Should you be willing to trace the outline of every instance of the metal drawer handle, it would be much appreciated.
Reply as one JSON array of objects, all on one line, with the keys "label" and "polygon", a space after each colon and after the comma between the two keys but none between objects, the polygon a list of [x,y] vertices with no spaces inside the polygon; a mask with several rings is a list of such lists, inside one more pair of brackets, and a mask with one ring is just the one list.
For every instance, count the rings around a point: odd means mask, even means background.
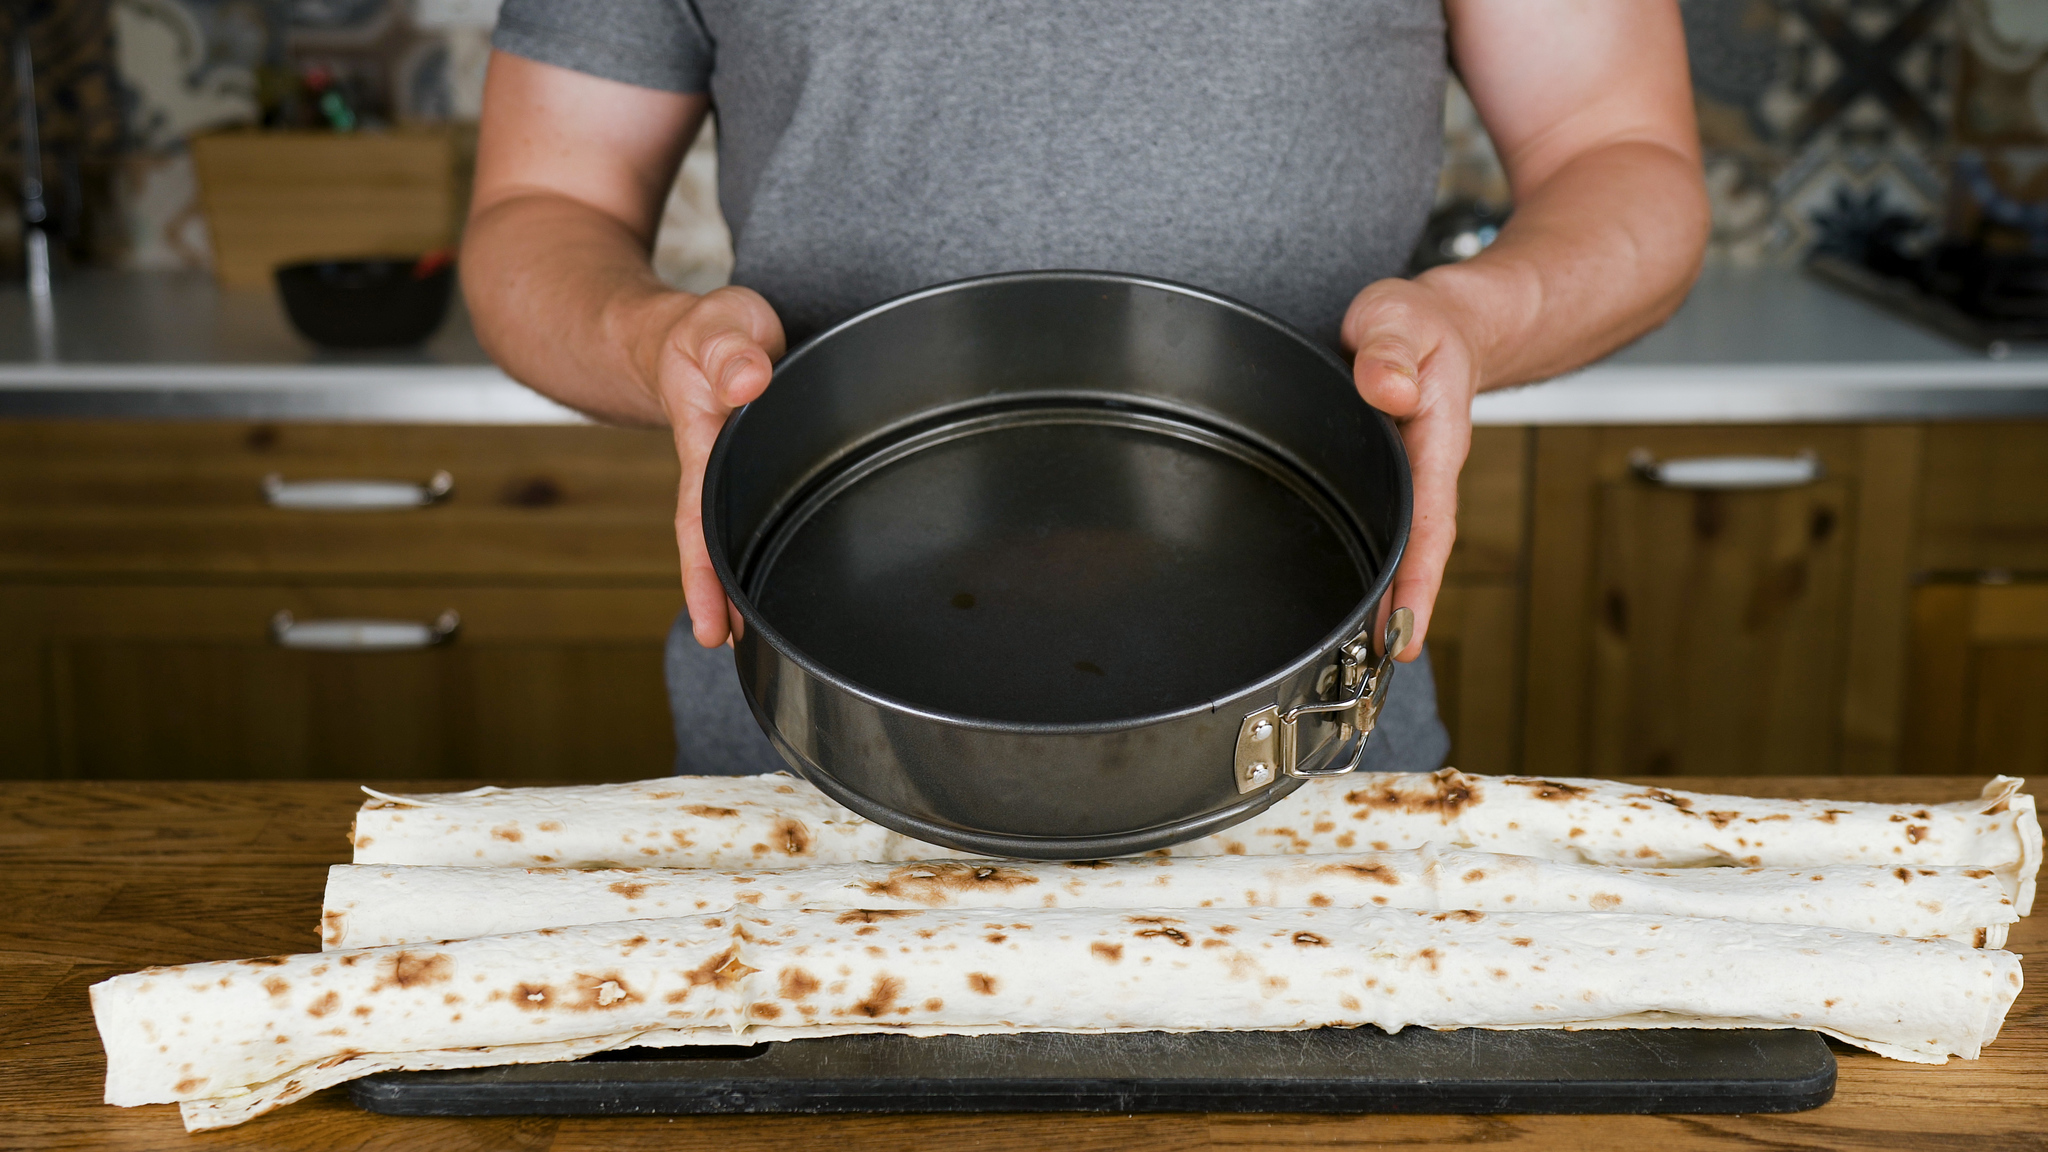
[{"label": "metal drawer handle", "polygon": [[1823,477],[1823,467],[1817,455],[1810,451],[1793,456],[1726,456],[1681,458],[1657,461],[1647,449],[1636,449],[1629,457],[1630,470],[1642,481],[1668,488],[1694,490],[1724,490],[1792,488],[1814,483]]},{"label": "metal drawer handle", "polygon": [[[1373,664],[1368,632],[1362,632],[1342,648],[1337,669],[1340,685],[1352,693],[1335,701],[1300,704],[1283,711],[1277,703],[1245,716],[1236,745],[1235,767],[1238,790],[1242,795],[1272,784],[1281,774],[1308,779],[1346,775],[1358,769],[1395,671],[1393,656],[1405,649],[1413,636],[1413,612],[1404,606],[1391,612],[1381,655]],[[1338,746],[1356,732],[1358,740],[1351,757],[1340,766],[1305,768],[1300,765],[1299,721],[1302,717],[1318,715],[1334,719],[1339,725]]]},{"label": "metal drawer handle", "polygon": [[444,501],[453,492],[454,482],[450,472],[443,470],[435,473],[425,484],[384,480],[322,480],[287,482],[277,472],[264,476],[260,484],[266,502],[274,508],[317,511],[370,511],[424,507]]},{"label": "metal drawer handle", "polygon": [[461,624],[458,612],[451,609],[443,612],[430,623],[393,620],[357,619],[323,619],[299,621],[288,611],[278,611],[270,620],[270,634],[274,643],[281,647],[298,650],[364,652],[415,650],[448,644],[455,639]]}]

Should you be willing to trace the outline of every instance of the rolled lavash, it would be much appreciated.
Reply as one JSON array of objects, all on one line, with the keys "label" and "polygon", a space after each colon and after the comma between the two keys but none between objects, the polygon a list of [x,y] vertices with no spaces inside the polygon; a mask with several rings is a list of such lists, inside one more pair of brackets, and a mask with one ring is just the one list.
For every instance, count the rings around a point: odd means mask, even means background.
[{"label": "rolled lavash", "polygon": [[[1369,773],[1308,782],[1244,825],[1167,850],[1172,856],[1316,854],[1414,848],[1430,842],[1562,861],[1662,868],[1720,865],[1801,869],[1840,863],[1988,867],[2000,877],[2021,916],[2030,911],[2043,842],[2034,803],[2018,778],[1996,777],[1975,800],[1929,805],[1751,799],[1584,779],[1477,776],[1446,769],[1433,774]],[[358,813],[352,833],[357,864],[610,867],[637,866],[733,868],[959,858],[961,854],[888,832],[835,804],[806,783],[778,774],[752,777],[675,777],[629,784],[511,789],[407,797],[374,793]]]},{"label": "rolled lavash", "polygon": [[1808,927],[1680,918],[1326,909],[756,911],[596,925],[449,942],[152,969],[95,984],[91,1001],[108,1059],[107,1102],[119,1105],[180,1101],[189,1130],[236,1123],[311,1092],[370,1072],[556,1060],[629,1044],[725,1043],[887,1030],[911,1034],[1305,1028],[1372,1024],[1384,1028],[1809,1027],[1885,1055],[1927,1064],[1974,1055],[1994,1037],[2021,983],[2018,956],[1946,940],[1917,940]]},{"label": "rolled lavash", "polygon": [[1844,865],[1813,869],[1718,868],[1647,871],[1565,863],[1425,845],[1422,849],[1300,857],[1154,857],[1077,864],[949,860],[896,864],[856,863],[770,870],[490,868],[340,864],[330,869],[323,910],[323,946],[333,950],[520,932],[545,927],[676,916],[746,907],[759,909],[1392,907],[1401,909],[1542,912],[1612,912],[1802,924],[1909,937],[1958,939],[1980,946],[2001,946],[2017,914],[1990,869]]}]

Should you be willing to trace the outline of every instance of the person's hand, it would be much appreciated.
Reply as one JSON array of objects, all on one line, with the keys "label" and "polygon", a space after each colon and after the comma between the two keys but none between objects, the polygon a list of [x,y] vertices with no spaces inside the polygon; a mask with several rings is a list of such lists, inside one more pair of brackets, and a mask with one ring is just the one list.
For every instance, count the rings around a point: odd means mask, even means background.
[{"label": "person's hand", "polygon": [[1381,601],[1376,631],[1383,631],[1389,611],[1406,606],[1416,615],[1413,642],[1396,657],[1405,661],[1418,657],[1456,534],[1457,480],[1471,442],[1471,402],[1478,389],[1478,370],[1467,323],[1454,301],[1422,280],[1387,279],[1368,286],[1350,305],[1341,329],[1345,348],[1353,354],[1354,378],[1362,398],[1397,421],[1408,454],[1413,478],[1414,512],[1407,545],[1389,594]]},{"label": "person's hand", "polygon": [[774,363],[785,351],[784,333],[775,312],[759,294],[741,287],[724,287],[698,298],[677,296],[661,302],[646,319],[642,367],[671,426],[681,470],[675,526],[686,602],[696,640],[705,647],[719,646],[741,627],[709,560],[703,533],[701,499],[706,461],[729,413],[766,391]]}]

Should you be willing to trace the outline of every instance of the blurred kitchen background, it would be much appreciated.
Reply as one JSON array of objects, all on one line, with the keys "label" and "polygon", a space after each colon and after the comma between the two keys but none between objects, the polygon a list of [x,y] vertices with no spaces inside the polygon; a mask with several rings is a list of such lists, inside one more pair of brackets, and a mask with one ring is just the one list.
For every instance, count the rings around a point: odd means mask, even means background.
[{"label": "blurred kitchen background", "polygon": [[[430,340],[348,354],[317,347],[287,325],[271,276],[290,261],[400,255],[389,275],[417,292],[449,280],[440,255],[459,236],[495,0],[7,0],[0,16],[0,443],[0,777],[630,779],[667,771],[672,751],[660,646],[676,610],[673,453],[663,433],[593,427],[503,378],[480,352],[457,301]],[[1430,638],[1454,764],[1473,771],[1624,775],[2048,771],[2048,401],[2048,17],[2048,0],[1682,0],[1715,220],[1709,272],[1671,325],[1574,378],[1483,398],[1461,494],[1460,536]],[[1452,86],[1438,212],[1415,263],[1468,257],[1490,240],[1512,205],[1471,103]],[[709,128],[681,168],[654,255],[664,278],[697,291],[724,282],[732,255],[715,203],[715,149]],[[17,45],[32,59],[42,196],[25,200]],[[53,246],[54,308],[25,290],[24,206]]]},{"label": "blurred kitchen background", "polygon": [[[1939,235],[1974,235],[1987,223],[2009,243],[2048,246],[2048,214],[2023,209],[2048,200],[2048,6],[2033,0],[1683,0],[1715,219],[1714,260],[1748,263],[1795,263],[1816,248],[1854,250],[1877,228],[1925,244]],[[444,153],[459,192],[480,102],[495,0],[17,0],[0,13],[0,33],[10,45],[25,32],[34,55],[52,214],[70,262],[147,270],[212,268],[220,257],[202,183],[206,157],[194,138],[249,129],[419,135]],[[708,137],[692,155],[678,183],[656,261],[666,277],[689,286],[715,282],[730,259],[715,213],[715,161]],[[1506,207],[1506,185],[1469,100],[1454,86],[1447,101],[1441,202]],[[0,259],[19,261],[18,179],[7,179],[0,207]],[[11,116],[0,128],[11,167],[19,163],[20,122]]]}]

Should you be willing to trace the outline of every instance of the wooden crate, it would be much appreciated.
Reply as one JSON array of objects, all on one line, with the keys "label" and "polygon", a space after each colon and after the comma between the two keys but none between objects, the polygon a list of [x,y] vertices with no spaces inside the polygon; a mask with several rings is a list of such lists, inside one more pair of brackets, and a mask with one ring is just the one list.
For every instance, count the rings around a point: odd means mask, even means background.
[{"label": "wooden crate", "polygon": [[214,252],[215,275],[225,287],[267,286],[277,265],[306,259],[420,254],[455,242],[461,212],[459,142],[452,129],[412,129],[373,133],[230,131],[195,137],[192,148]]}]

